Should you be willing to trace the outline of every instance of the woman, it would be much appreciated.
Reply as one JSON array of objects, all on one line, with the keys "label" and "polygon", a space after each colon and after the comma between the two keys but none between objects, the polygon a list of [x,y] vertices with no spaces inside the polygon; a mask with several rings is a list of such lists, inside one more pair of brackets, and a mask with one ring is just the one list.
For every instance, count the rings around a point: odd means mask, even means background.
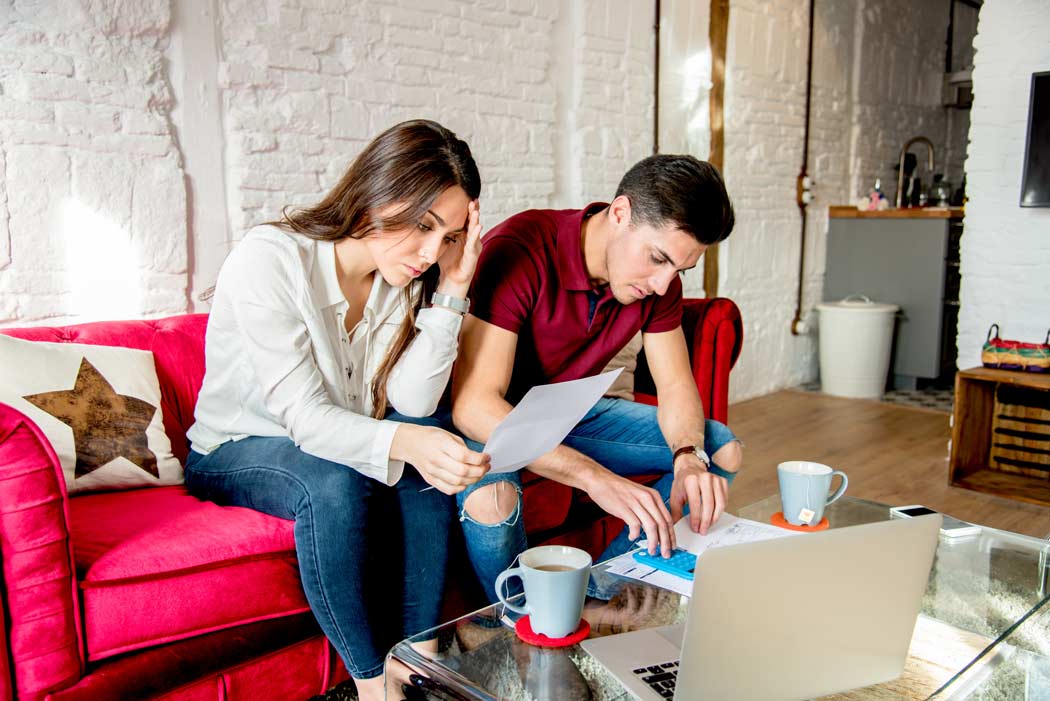
[{"label": "woman", "polygon": [[[189,435],[192,450],[186,464],[186,486],[198,496],[295,520],[295,541],[303,587],[312,610],[354,678],[362,700],[383,698],[383,661],[391,640],[378,635],[400,625],[399,638],[437,625],[453,504],[449,498],[488,472],[488,457],[468,449],[460,438],[432,425],[401,423],[395,419],[427,416],[435,410],[456,356],[467,292],[481,247],[478,202],[481,180],[467,145],[438,123],[419,120],[402,123],[381,134],[359,155],[335,188],[316,206],[285,212],[281,220],[252,229],[227,258],[219,275],[206,336],[206,372]],[[380,550],[403,555],[405,576],[401,621],[391,622],[389,613],[367,605],[368,583],[383,576],[383,569],[368,569],[369,554]],[[401,528],[368,528],[378,504],[397,503]]]}]

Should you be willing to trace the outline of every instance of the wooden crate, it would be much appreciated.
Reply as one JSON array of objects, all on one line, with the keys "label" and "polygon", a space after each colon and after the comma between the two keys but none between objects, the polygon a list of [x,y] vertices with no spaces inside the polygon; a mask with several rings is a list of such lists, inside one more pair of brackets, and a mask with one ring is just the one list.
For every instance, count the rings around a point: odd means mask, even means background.
[{"label": "wooden crate", "polygon": [[1050,392],[1011,385],[999,385],[995,396],[989,464],[991,468],[1004,472],[1029,476],[1039,479],[1050,481],[1050,404]]},{"label": "wooden crate", "polygon": [[1027,502],[1050,506],[1050,377],[1039,374],[982,368],[960,371],[956,376],[949,482],[953,485]]}]

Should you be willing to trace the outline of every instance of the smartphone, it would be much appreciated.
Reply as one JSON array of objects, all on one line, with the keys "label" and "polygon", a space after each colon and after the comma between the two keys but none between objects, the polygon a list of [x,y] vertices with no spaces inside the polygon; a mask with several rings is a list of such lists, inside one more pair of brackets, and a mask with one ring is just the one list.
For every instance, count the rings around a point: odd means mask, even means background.
[{"label": "smartphone", "polygon": [[[981,530],[980,526],[961,521],[950,516],[942,514],[942,525],[940,531],[942,535],[951,538],[979,534]],[[922,505],[910,505],[890,508],[891,517],[906,518],[934,514],[938,512]]]}]

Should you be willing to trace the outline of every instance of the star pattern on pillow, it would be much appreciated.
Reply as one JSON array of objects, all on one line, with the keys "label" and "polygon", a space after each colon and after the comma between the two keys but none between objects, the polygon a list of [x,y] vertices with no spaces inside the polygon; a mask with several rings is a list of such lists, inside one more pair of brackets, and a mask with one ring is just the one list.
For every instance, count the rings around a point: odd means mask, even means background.
[{"label": "star pattern on pillow", "polygon": [[156,455],[148,447],[146,430],[158,408],[138,398],[117,393],[107,380],[87,359],[83,357],[73,389],[23,396],[26,400],[70,427],[73,431],[76,456],[75,478],[81,478],[117,458],[123,457],[154,477],[159,478]]}]

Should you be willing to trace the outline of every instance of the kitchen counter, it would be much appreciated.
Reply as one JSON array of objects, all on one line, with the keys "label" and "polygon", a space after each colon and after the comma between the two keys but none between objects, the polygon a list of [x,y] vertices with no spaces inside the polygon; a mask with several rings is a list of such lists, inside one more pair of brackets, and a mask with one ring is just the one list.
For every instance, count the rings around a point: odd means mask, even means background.
[{"label": "kitchen counter", "polygon": [[834,205],[829,207],[829,218],[856,219],[962,219],[964,215],[964,208],[958,207],[951,207],[947,208],[937,207],[889,209],[880,211],[867,211],[859,210],[853,205]]}]

